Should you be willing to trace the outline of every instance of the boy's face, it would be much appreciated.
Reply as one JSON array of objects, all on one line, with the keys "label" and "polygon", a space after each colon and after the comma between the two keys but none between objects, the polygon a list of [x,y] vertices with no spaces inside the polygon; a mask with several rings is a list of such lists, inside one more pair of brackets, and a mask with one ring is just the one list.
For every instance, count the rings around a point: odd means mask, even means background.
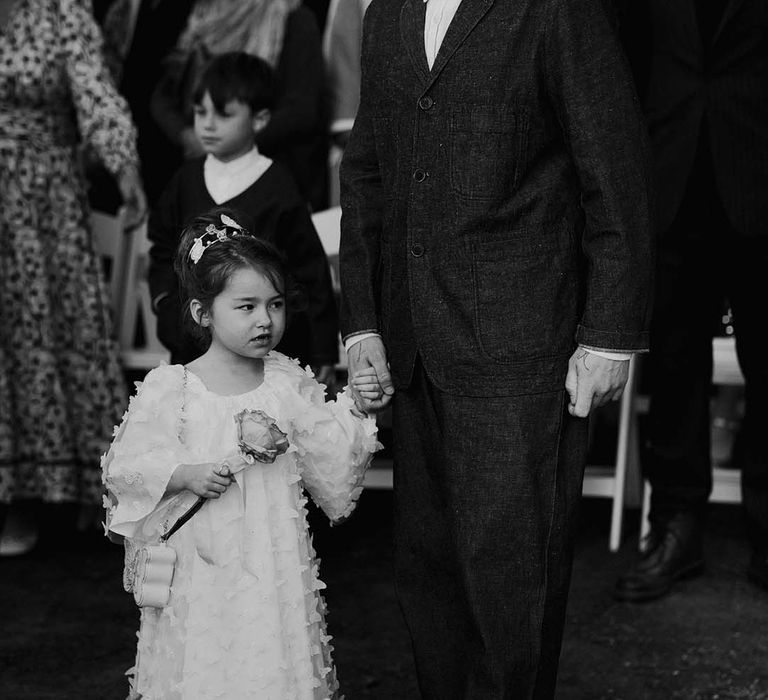
[{"label": "boy's face", "polygon": [[253,147],[255,131],[260,127],[259,116],[255,116],[248,105],[238,100],[230,100],[224,107],[223,112],[217,111],[210,95],[206,92],[201,102],[194,106],[194,130],[205,151],[222,161],[230,161],[246,153]]}]

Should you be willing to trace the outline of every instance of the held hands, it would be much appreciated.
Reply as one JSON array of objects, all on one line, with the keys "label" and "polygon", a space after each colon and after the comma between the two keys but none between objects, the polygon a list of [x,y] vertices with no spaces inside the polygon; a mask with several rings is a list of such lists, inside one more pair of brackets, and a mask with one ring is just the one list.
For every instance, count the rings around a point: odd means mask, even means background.
[{"label": "held hands", "polygon": [[629,373],[629,361],[607,359],[591,353],[579,346],[569,360],[565,386],[570,397],[569,412],[574,417],[587,417],[593,408],[618,400],[622,395]]},{"label": "held hands", "polygon": [[202,498],[213,499],[218,498],[227,490],[233,479],[230,469],[227,465],[221,465],[210,463],[188,465],[182,464],[175,470],[169,482],[167,491],[179,491],[185,489]]},{"label": "held hands", "polygon": [[379,336],[372,336],[354,344],[348,351],[348,363],[351,389],[355,399],[356,404],[361,411],[368,413],[380,411],[390,402],[394,391],[388,366],[383,342]]}]

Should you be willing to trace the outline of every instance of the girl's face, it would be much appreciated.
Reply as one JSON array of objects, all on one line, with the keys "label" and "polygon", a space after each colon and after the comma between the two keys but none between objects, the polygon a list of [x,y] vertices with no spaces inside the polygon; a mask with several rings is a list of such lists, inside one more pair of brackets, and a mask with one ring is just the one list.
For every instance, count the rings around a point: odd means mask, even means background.
[{"label": "girl's face", "polygon": [[217,111],[209,93],[206,92],[201,102],[194,107],[194,130],[206,153],[211,154],[220,160],[226,162],[245,154],[253,147],[255,131],[259,128],[259,117],[255,117],[250,107],[241,101],[231,100],[226,103],[222,112]]},{"label": "girl's face", "polygon": [[286,321],[286,305],[283,293],[275,289],[270,279],[260,271],[250,267],[244,267],[236,270],[230,277],[224,289],[214,300],[208,312],[200,312],[199,323],[210,328],[212,337],[211,347],[240,357],[262,358],[276,346],[284,333]]}]

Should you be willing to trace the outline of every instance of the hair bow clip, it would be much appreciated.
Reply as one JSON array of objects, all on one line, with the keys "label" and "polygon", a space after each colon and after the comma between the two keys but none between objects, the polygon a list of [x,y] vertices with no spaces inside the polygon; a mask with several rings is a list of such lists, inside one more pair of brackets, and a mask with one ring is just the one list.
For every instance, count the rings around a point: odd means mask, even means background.
[{"label": "hair bow clip", "polygon": [[239,231],[244,231],[243,227],[235,221],[230,217],[224,214],[221,214],[220,217],[222,223],[227,227],[233,228]]},{"label": "hair bow clip", "polygon": [[202,257],[206,249],[217,242],[227,240],[245,233],[245,229],[233,219],[225,214],[221,214],[220,218],[223,228],[218,228],[212,223],[207,226],[204,233],[200,236],[194,239],[193,245],[190,250],[189,257],[193,264],[197,264]]}]

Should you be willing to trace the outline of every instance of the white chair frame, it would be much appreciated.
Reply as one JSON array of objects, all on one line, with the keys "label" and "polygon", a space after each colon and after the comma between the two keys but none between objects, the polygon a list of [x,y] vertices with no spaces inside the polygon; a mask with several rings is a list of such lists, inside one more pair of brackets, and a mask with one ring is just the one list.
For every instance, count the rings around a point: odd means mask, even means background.
[{"label": "white chair frame", "polygon": [[[128,369],[149,370],[169,360],[170,355],[157,338],[155,327],[155,316],[152,310],[152,303],[147,274],[149,261],[149,244],[145,223],[130,233],[129,244],[125,274],[125,291],[122,304],[119,340],[123,365]],[[137,347],[135,340],[139,323],[145,343],[142,347]]]},{"label": "white chair frame", "polygon": [[[739,365],[737,356],[734,336],[713,338],[713,371],[712,384],[719,385],[738,386],[744,384],[744,378]],[[741,503],[741,474],[739,470],[723,469],[715,467],[713,471],[713,484],[709,502],[728,503]],[[651,495],[651,485],[645,480],[644,487],[640,533],[641,540],[650,532],[649,518]]]}]

